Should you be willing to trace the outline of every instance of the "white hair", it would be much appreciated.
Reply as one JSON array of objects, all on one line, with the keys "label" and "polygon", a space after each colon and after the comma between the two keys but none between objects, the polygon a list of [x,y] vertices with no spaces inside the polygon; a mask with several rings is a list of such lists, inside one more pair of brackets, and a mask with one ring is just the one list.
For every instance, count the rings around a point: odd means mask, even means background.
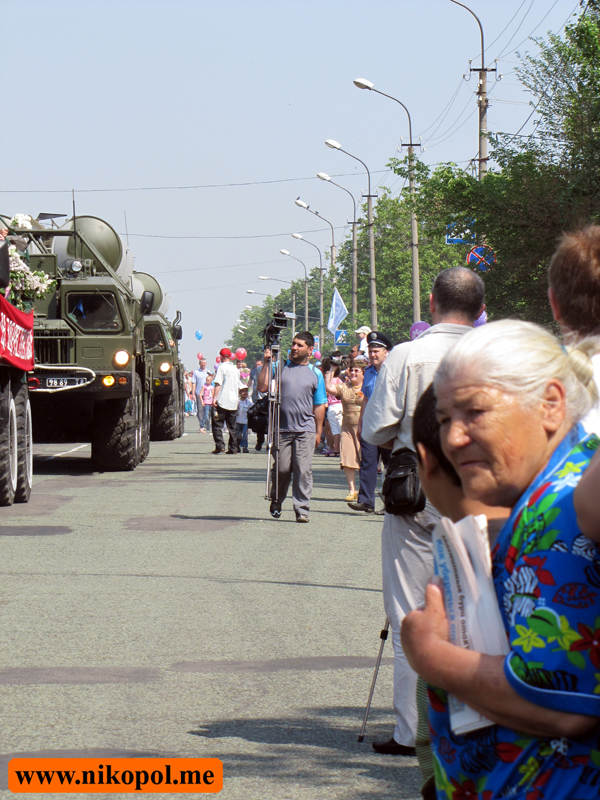
[{"label": "white hair", "polygon": [[600,352],[600,337],[590,337],[582,339],[574,345],[565,347],[548,331],[534,323],[506,319],[479,327],[462,336],[455,346],[444,356],[436,373],[434,383],[436,389],[467,371],[477,376],[477,383],[491,385],[509,394],[520,396],[525,404],[530,405],[540,401],[550,380],[557,379],[564,385],[566,392],[566,408],[569,419],[574,423],[583,418],[598,401],[598,390],[595,383],[591,355]]}]

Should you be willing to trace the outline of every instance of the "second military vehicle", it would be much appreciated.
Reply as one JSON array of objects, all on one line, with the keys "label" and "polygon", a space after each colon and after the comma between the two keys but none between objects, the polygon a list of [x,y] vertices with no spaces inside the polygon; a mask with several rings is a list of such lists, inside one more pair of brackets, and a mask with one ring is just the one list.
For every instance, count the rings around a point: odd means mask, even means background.
[{"label": "second military vehicle", "polygon": [[169,297],[160,284],[154,277],[146,273],[134,271],[132,282],[134,292],[138,298],[143,297],[145,292],[150,292],[154,298],[152,309],[145,317],[144,326],[144,336],[147,352],[153,356],[153,399],[150,432],[150,440],[173,440],[183,435],[184,427],[184,405],[185,399],[184,368],[178,354],[178,341],[182,338],[181,315],[178,311],[174,323],[170,323],[166,316],[169,304]]}]

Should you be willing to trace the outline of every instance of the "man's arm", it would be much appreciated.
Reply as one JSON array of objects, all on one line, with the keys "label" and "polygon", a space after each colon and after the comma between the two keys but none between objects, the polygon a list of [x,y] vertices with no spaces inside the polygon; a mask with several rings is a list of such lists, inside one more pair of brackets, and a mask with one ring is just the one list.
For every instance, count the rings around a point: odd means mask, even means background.
[{"label": "man's arm", "polygon": [[265,359],[260,373],[257,379],[257,391],[264,393],[268,391],[269,383],[269,374],[271,370],[271,363],[270,358],[265,357]]},{"label": "man's arm", "polygon": [[357,437],[361,439],[363,418],[367,404],[368,404],[368,398],[365,396],[363,396],[363,401],[361,405],[357,430]]},{"label": "man's arm", "polygon": [[[362,420],[362,438],[371,444],[382,446],[395,439],[398,434],[404,413],[406,379],[404,363],[401,353],[392,353],[384,363],[379,371],[371,396]],[[396,362],[399,357],[402,363],[393,365],[393,373],[387,361],[393,358]]]},{"label": "man's arm", "polygon": [[322,405],[313,406],[313,411],[315,420],[316,434],[315,447],[319,445],[321,440],[322,430],[325,418],[326,404]]},{"label": "man's arm", "polygon": [[452,694],[495,723],[536,736],[582,736],[593,730],[599,723],[598,717],[553,710],[533,703],[520,696],[511,686],[504,673],[505,656],[491,656],[453,645],[448,639],[448,622],[440,589],[430,584],[426,591],[426,604],[424,609],[412,612],[405,617],[401,631],[403,647],[410,665],[428,683]]}]

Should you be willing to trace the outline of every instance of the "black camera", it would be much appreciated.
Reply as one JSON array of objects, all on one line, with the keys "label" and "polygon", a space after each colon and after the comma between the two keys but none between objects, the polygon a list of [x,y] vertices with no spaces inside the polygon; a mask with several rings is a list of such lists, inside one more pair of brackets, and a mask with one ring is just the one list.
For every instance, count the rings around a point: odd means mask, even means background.
[{"label": "black camera", "polygon": [[269,347],[274,344],[278,343],[280,338],[281,332],[287,327],[289,319],[295,319],[295,315],[290,313],[279,310],[274,312],[271,322],[267,325],[263,331],[264,347]]},{"label": "black camera", "polygon": [[331,364],[335,366],[341,366],[342,362],[343,354],[339,351],[335,351],[331,356]]}]

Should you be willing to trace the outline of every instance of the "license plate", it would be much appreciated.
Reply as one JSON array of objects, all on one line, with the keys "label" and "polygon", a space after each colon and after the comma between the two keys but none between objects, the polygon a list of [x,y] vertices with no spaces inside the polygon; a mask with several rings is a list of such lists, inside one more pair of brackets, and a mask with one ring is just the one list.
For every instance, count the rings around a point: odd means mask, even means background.
[{"label": "license plate", "polygon": [[59,388],[84,385],[88,382],[86,378],[76,377],[54,378],[47,377],[45,386],[48,388]]}]

